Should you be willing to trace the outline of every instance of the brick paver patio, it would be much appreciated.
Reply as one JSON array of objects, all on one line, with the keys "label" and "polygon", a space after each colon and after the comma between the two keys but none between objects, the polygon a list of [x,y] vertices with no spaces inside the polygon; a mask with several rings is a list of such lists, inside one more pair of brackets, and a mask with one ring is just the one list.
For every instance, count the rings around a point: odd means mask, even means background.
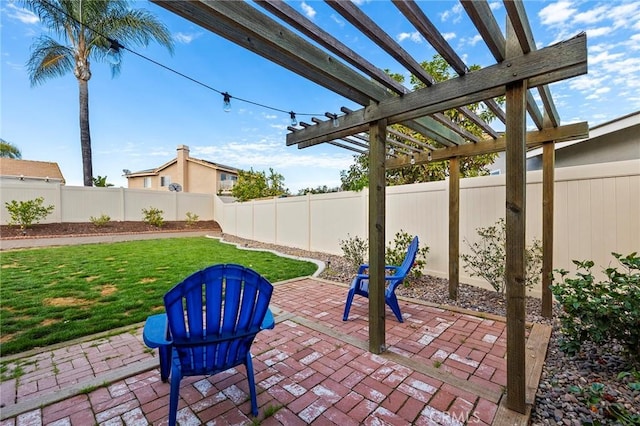
[{"label": "brick paver patio", "polygon": [[[506,326],[504,318],[452,308],[447,309],[412,300],[400,300],[405,323],[398,323],[389,310],[386,323],[387,351],[379,356],[368,352],[368,308],[366,299],[355,297],[348,323],[341,320],[347,291],[346,286],[318,279],[306,278],[277,284],[271,303],[277,322],[275,329],[261,332],[252,347],[260,413],[256,423],[264,425],[360,425],[409,425],[508,424],[526,424],[528,417],[510,412],[501,403],[506,381]],[[19,366],[25,374],[0,385],[1,425],[128,425],[167,424],[169,384],[160,381],[156,354],[143,347],[139,326],[131,330],[47,350],[31,355],[3,359],[1,363],[11,371]],[[182,380],[178,418],[179,424],[252,425],[245,370],[241,367],[209,377],[189,377]],[[536,366],[544,359],[545,347],[529,347],[536,362],[527,362],[528,389],[535,393],[539,376]],[[535,325],[527,331],[536,336],[545,335],[544,326]]]}]

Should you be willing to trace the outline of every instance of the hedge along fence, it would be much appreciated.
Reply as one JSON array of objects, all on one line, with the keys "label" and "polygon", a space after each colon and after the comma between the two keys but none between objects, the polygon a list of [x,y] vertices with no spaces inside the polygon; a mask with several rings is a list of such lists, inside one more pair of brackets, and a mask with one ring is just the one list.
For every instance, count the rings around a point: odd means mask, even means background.
[{"label": "hedge along fence", "polygon": [[[612,251],[626,254],[640,249],[640,159],[620,162],[560,168],[556,169],[555,205],[554,267],[574,271],[573,259],[590,259],[603,268],[610,264]],[[216,200],[216,218],[226,233],[262,242],[342,255],[339,242],[348,236],[368,238],[368,190],[360,192],[346,192],[271,199],[229,204]],[[400,229],[419,237],[421,243],[430,247],[425,273],[441,277],[448,277],[448,182],[440,182],[387,187],[386,234],[388,243]],[[460,180],[460,253],[469,253],[465,239],[472,243],[478,240],[476,229],[493,225],[500,218],[505,216],[505,176],[488,176]],[[542,239],[542,175],[541,170],[527,173],[527,240]],[[461,264],[460,281],[491,288],[485,281],[467,276]],[[541,295],[540,287],[532,289],[532,295]]]}]

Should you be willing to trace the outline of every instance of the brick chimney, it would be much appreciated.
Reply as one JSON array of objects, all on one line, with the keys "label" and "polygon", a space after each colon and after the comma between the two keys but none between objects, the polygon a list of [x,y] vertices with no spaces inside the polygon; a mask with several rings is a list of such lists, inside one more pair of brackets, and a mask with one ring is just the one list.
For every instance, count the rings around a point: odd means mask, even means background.
[{"label": "brick chimney", "polygon": [[181,184],[183,192],[188,192],[188,167],[187,163],[189,156],[189,147],[185,145],[179,145],[177,148],[177,183]]}]

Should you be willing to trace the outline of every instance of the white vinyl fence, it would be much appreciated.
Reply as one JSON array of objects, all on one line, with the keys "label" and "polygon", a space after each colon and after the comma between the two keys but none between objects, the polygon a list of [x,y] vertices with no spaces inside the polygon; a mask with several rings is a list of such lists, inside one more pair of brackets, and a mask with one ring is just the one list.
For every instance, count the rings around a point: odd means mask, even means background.
[{"label": "white vinyl fence", "polygon": [[7,224],[10,218],[5,203],[13,200],[25,201],[43,197],[45,206],[54,205],[54,211],[41,223],[84,222],[89,222],[91,217],[98,217],[104,214],[110,217],[112,221],[139,221],[143,219],[142,209],[152,207],[162,210],[164,219],[168,221],[186,220],[186,213],[190,212],[198,215],[200,220],[214,220],[214,196],[209,194],[200,194],[139,189],[90,187],[66,186],[55,183],[38,182],[2,179],[0,183],[0,220],[2,224]]},{"label": "white vinyl fence", "polygon": [[[4,225],[10,219],[4,203],[13,200],[23,201],[43,196],[45,205],[54,204],[55,210],[44,222],[88,222],[90,218],[106,214],[114,221],[142,221],[142,208],[154,207],[163,210],[165,220],[185,220],[187,212],[195,213],[203,220],[217,220],[225,233],[257,241],[341,255],[340,241],[356,236],[368,238],[368,190],[271,199],[240,203],[226,203],[214,195],[118,188],[101,188],[62,186],[56,183],[38,183],[0,179],[0,219]],[[615,262],[610,252],[626,254],[640,251],[640,160],[626,161],[556,169],[555,208],[554,267],[575,271],[572,260],[594,260],[596,273]],[[392,241],[395,234],[401,230],[419,236],[421,245],[430,247],[426,270],[434,276],[448,277],[448,181],[390,187],[387,188],[386,223],[387,241]],[[477,241],[476,228],[491,226],[505,214],[505,176],[488,176],[460,180],[460,240]],[[542,238],[542,176],[540,171],[527,173],[527,239]],[[467,275],[461,264],[461,282],[487,286],[485,282]],[[463,242],[460,251],[468,253],[468,246]],[[533,294],[538,295],[541,289],[534,289]]]},{"label": "white vinyl fence", "polygon": [[[594,273],[616,262],[610,252],[626,254],[640,250],[640,160],[627,161],[556,169],[555,206],[554,267],[575,271],[572,260],[593,260],[596,265]],[[341,255],[339,241],[356,236],[368,238],[368,190],[360,192],[345,192],[263,200],[241,203],[225,204],[216,200],[216,218],[225,233],[263,242]],[[401,230],[419,236],[421,245],[430,246],[426,269],[431,275],[448,277],[448,181],[390,187],[387,188],[386,223],[387,241],[392,241],[395,233]],[[505,216],[505,175],[462,179],[460,186],[460,234],[462,241],[477,242],[476,228],[491,226],[500,218]],[[542,173],[537,171],[527,173],[527,240],[542,239]],[[484,281],[469,277],[461,264],[461,281],[483,286],[487,285]],[[461,253],[468,253],[468,245],[462,242]],[[532,294],[539,295],[541,289],[534,289]]]}]

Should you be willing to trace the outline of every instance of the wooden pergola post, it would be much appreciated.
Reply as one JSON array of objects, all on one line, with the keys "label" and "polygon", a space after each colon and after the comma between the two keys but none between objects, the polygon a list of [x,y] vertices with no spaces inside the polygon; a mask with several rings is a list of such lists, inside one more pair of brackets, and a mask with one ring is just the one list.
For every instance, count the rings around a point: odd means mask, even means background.
[{"label": "wooden pergola post", "polygon": [[[525,343],[525,253],[526,209],[526,105],[527,83],[523,80],[506,85],[506,256],[505,281],[506,289],[507,309],[507,408],[524,414],[526,410]],[[507,19],[507,57],[522,54],[511,23]]]},{"label": "wooden pergola post", "polygon": [[543,144],[543,207],[542,218],[543,222],[542,233],[542,250],[543,254],[542,275],[542,315],[547,318],[552,318],[552,294],[550,288],[552,281],[553,259],[554,229],[554,200],[555,178],[555,144],[553,141]]},{"label": "wooden pergola post", "polygon": [[459,157],[452,157],[449,162],[449,231],[449,298],[453,300],[458,300],[459,276],[459,247],[460,243],[459,238],[459,217],[460,207],[459,209],[460,176]]},{"label": "wooden pergola post", "polygon": [[369,131],[370,137],[369,166],[369,273],[370,277],[369,284],[369,351],[375,354],[381,354],[385,349],[385,301],[384,297],[385,289],[385,210],[386,181],[385,177],[386,135],[386,120],[378,120],[370,125]]}]

